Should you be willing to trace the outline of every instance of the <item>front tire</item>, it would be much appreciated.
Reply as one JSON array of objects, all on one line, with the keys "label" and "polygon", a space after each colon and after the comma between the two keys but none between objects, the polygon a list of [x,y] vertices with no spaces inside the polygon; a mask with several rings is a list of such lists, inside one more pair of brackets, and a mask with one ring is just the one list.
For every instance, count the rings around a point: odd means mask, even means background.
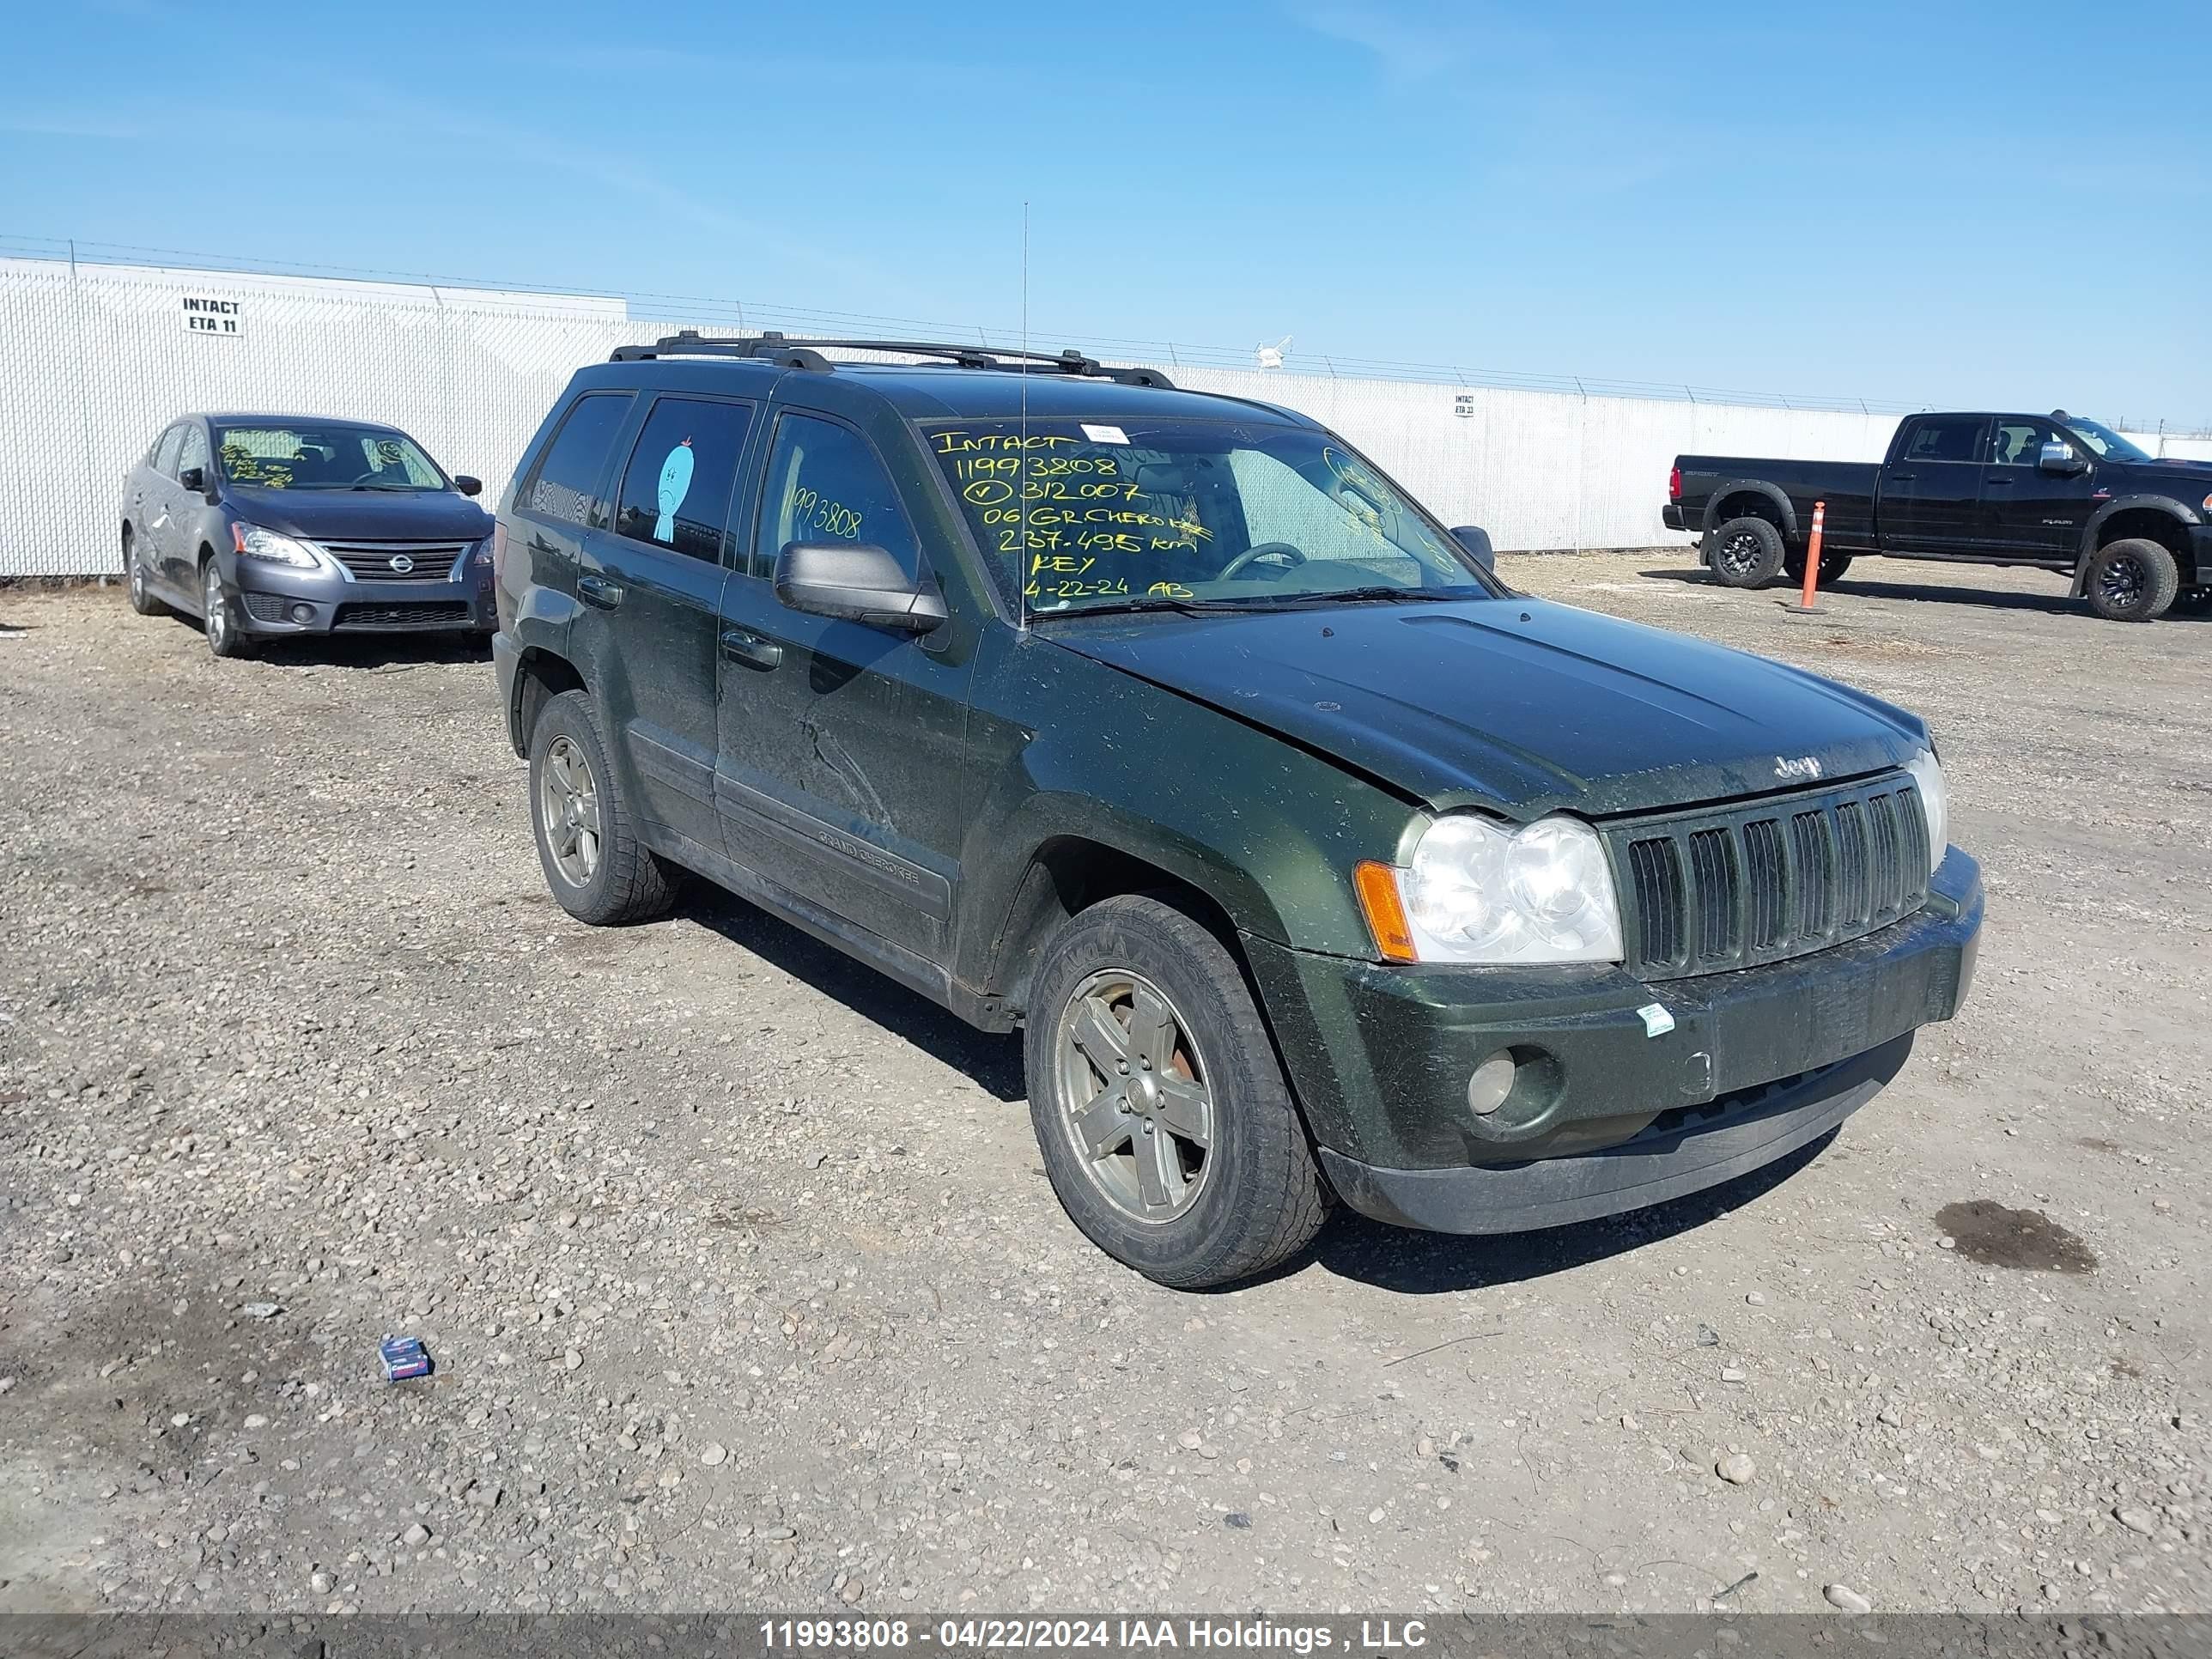
[{"label": "front tire", "polygon": [[235,607],[229,599],[216,559],[210,557],[202,568],[202,595],[204,630],[211,653],[219,659],[238,659],[249,654],[251,647]]},{"label": "front tire", "polygon": [[1708,549],[1708,562],[1717,581],[1735,588],[1758,588],[1771,580],[1782,570],[1785,550],[1782,532],[1770,521],[1754,516],[1728,520],[1713,530]]},{"label": "front tire", "polygon": [[1260,1013],[1235,959],[1207,928],[1158,898],[1127,895],[1106,900],[1066,921],[1046,944],[1036,968],[1024,1047],[1033,1126],[1054,1191],[1079,1229],[1105,1252],[1156,1281],[1177,1289],[1201,1289],[1249,1279],[1296,1255],[1322,1227],[1328,1207],[1299,1115]]},{"label": "front tire", "polygon": [[2148,622],[2165,613],[2173,604],[2179,588],[2179,568],[2172,553],[2159,543],[2143,538],[2127,538],[2109,543],[2092,554],[2087,574],[2086,594],[2092,610],[2104,619],[2124,622]]},{"label": "front tire", "polygon": [[592,925],[612,925],[647,921],[665,914],[673,901],[673,883],[658,858],[637,838],[635,817],[610,765],[589,698],[583,691],[570,691],[549,700],[538,719],[530,744],[529,777],[533,830],[548,885],[556,901],[574,918]]}]

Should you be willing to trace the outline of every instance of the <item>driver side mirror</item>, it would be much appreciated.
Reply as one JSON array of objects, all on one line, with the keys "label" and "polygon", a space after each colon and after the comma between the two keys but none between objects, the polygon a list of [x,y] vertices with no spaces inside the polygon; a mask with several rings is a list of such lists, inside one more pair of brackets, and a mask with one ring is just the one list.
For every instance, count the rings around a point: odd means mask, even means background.
[{"label": "driver side mirror", "polygon": [[178,476],[178,481],[181,488],[196,494],[204,494],[206,490],[205,470],[198,466],[184,468]]},{"label": "driver side mirror", "polygon": [[455,488],[463,496],[474,497],[481,493],[483,487],[480,479],[466,475],[454,475],[452,481]]},{"label": "driver side mirror", "polygon": [[773,586],[777,599],[793,610],[908,634],[927,634],[947,619],[946,609],[933,582],[907,574],[890,553],[879,545],[848,542],[794,543],[783,547],[775,566]]},{"label": "driver side mirror", "polygon": [[1480,568],[1486,572],[1494,572],[1494,553],[1489,535],[1482,527],[1473,526],[1455,526],[1451,532],[1454,538]]},{"label": "driver side mirror", "polygon": [[2041,448],[2038,463],[2039,471],[2063,476],[2074,476],[2087,471],[2087,462],[2077,455],[2072,445],[2064,441],[2054,441],[2045,443]]}]

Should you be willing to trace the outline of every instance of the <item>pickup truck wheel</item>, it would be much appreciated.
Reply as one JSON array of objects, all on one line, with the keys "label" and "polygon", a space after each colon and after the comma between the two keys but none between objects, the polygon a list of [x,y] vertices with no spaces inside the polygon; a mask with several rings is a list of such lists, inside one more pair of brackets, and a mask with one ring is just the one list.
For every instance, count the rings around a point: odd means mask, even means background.
[{"label": "pickup truck wheel", "polygon": [[2148,623],[2172,607],[2179,588],[2178,564],[2170,550],[2156,542],[2138,538],[2115,541],[2098,549],[2092,556],[2087,574],[2087,595],[2092,610],[2106,620]]},{"label": "pickup truck wheel", "polygon": [[1709,562],[1716,580],[1723,585],[1741,588],[1759,587],[1774,578],[1782,570],[1785,550],[1782,532],[1771,522],[1753,516],[1729,520],[1716,528],[1710,544]]},{"label": "pickup truck wheel", "polygon": [[534,832],[549,889],[568,914],[588,924],[608,925],[650,920],[667,912],[674,887],[659,860],[635,836],[635,819],[606,758],[589,699],[582,691],[571,691],[549,700],[538,717],[530,746],[530,791]]},{"label": "pickup truck wheel", "polygon": [[1264,1024],[1236,961],[1211,932],[1173,907],[1151,896],[1127,896],[1106,900],[1068,920],[1046,945],[1036,972],[1024,1046],[1033,1126],[1054,1192],[1077,1227],[1107,1253],[1164,1285],[1194,1290],[1244,1279],[1285,1261],[1309,1243],[1326,1219],[1327,1203],[1300,1119]]},{"label": "pickup truck wheel", "polygon": [[[1826,587],[1842,578],[1852,563],[1852,554],[1824,554],[1820,562],[1815,587]],[[1786,552],[1784,565],[1784,572],[1791,581],[1802,584],[1804,574],[1805,556],[1803,550],[1793,549]]]}]

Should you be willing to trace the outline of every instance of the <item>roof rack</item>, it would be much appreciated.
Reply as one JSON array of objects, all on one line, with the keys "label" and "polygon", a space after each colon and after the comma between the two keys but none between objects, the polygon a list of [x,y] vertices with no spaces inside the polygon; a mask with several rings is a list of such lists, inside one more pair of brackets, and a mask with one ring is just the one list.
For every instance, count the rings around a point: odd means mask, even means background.
[{"label": "roof rack", "polygon": [[706,337],[693,330],[684,330],[647,345],[628,345],[615,349],[611,362],[638,362],[678,356],[717,356],[764,361],[783,368],[818,372],[832,371],[838,366],[823,355],[823,349],[884,351],[937,358],[966,368],[1018,372],[1029,367],[1139,386],[1174,390],[1172,381],[1155,368],[1109,367],[1073,348],[1054,354],[926,342],[834,338],[793,340],[776,330],[746,337]]}]

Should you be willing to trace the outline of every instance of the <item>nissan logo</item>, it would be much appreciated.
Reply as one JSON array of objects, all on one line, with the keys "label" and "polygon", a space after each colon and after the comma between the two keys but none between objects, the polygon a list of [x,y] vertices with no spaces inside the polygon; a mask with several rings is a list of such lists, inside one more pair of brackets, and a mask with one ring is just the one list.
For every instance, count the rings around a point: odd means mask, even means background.
[{"label": "nissan logo", "polygon": [[404,574],[413,571],[416,563],[411,556],[404,554],[398,554],[392,556],[388,562],[390,569],[397,574]]}]

